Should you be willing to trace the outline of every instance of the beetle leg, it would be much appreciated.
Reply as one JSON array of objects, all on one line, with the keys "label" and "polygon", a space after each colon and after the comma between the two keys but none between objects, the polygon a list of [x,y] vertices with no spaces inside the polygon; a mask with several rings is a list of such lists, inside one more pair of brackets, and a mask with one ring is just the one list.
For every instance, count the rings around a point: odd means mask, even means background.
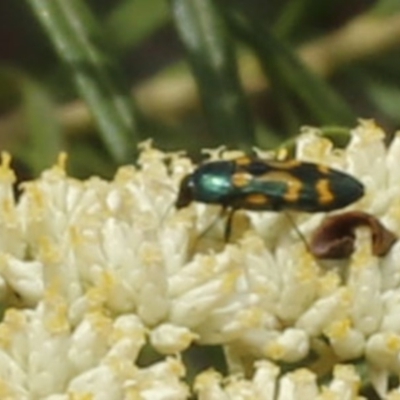
[{"label": "beetle leg", "polygon": [[[224,238],[225,242],[228,242],[231,235],[232,229],[232,223],[234,214],[237,209],[235,208],[231,208],[228,212],[227,220],[226,222],[224,234]],[[226,210],[225,208],[224,211]]]}]

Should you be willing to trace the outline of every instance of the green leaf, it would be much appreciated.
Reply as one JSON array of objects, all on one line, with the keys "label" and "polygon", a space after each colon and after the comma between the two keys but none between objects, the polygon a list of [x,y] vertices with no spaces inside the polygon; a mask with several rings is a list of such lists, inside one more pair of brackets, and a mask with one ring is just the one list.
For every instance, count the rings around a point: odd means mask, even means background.
[{"label": "green leaf", "polygon": [[20,93],[20,87],[19,82],[21,78],[21,74],[18,70],[11,67],[5,67],[2,65],[0,65],[0,114],[5,113],[10,110],[17,105],[20,101],[21,94]]},{"label": "green leaf", "polygon": [[28,134],[27,142],[25,146],[16,151],[31,169],[32,173],[37,177],[43,169],[52,165],[56,160],[59,153],[63,148],[62,129],[56,117],[56,113],[53,101],[47,91],[38,83],[26,77],[21,84],[21,88],[23,113],[26,122]]},{"label": "green leaf", "polygon": [[289,94],[295,94],[299,101],[305,105],[314,117],[322,124],[333,124],[354,125],[356,121],[355,115],[351,112],[350,108],[330,86],[306,67],[297,56],[284,42],[277,39],[270,30],[257,21],[248,19],[244,12],[235,11],[233,7],[227,7],[226,15],[232,29],[256,54],[273,88],[280,91],[285,91]]},{"label": "green leaf", "polygon": [[217,137],[220,143],[225,143],[243,147],[254,139],[254,130],[249,111],[239,80],[235,55],[224,21],[211,0],[171,0],[173,15],[177,30],[186,49],[193,72],[198,85],[204,109],[207,115],[211,130]]},{"label": "green leaf", "polygon": [[370,11],[372,15],[379,16],[389,16],[399,12],[400,10],[400,2],[397,0],[382,0],[375,2],[375,3],[373,7],[372,7]]},{"label": "green leaf", "polygon": [[375,107],[382,112],[391,118],[394,123],[400,124],[400,107],[399,103],[400,95],[400,90],[398,86],[393,86],[393,84],[372,80],[367,84],[365,86],[365,90],[369,99],[373,102]]},{"label": "green leaf", "polygon": [[270,126],[266,125],[264,121],[256,121],[256,133],[255,138],[256,138],[255,142],[257,147],[265,149],[271,149],[277,148],[281,144],[282,140],[277,131],[273,130]]},{"label": "green leaf", "polygon": [[94,146],[92,141],[85,138],[87,140],[72,140],[69,146],[68,169],[69,173],[73,176],[81,179],[96,175],[110,179],[113,175],[117,167],[114,163],[110,162],[109,158],[95,146]]},{"label": "green leaf", "polygon": [[277,20],[274,24],[274,32],[280,37],[287,38],[300,26],[302,21],[305,16],[309,14],[310,6],[313,6],[313,0],[298,0],[286,2]]},{"label": "green leaf", "polygon": [[115,160],[119,162],[125,162],[132,158],[134,146],[138,139],[137,124],[138,116],[135,112],[127,86],[122,84],[122,76],[118,68],[106,50],[105,41],[101,33],[100,27],[90,11],[81,0],[27,0],[45,29],[49,37],[62,59],[70,68],[78,89],[82,96],[86,101],[99,127],[102,138],[108,150]]},{"label": "green leaf", "polygon": [[[21,159],[34,175],[38,175],[43,169],[53,164],[57,158],[58,153],[64,149],[62,140],[63,134],[60,124],[56,116],[56,106],[48,90],[21,70],[13,67],[0,67],[0,79],[1,85],[0,98],[4,97],[4,106],[10,103],[14,106],[13,111],[16,116],[12,125],[2,136],[2,148],[8,150]],[[13,135],[7,135],[10,131]]]},{"label": "green leaf", "polygon": [[125,0],[117,4],[115,8],[109,16],[106,22],[105,28],[111,37],[114,44],[121,50],[135,46],[157,29],[167,22],[170,17],[169,10],[166,2],[158,0]]}]

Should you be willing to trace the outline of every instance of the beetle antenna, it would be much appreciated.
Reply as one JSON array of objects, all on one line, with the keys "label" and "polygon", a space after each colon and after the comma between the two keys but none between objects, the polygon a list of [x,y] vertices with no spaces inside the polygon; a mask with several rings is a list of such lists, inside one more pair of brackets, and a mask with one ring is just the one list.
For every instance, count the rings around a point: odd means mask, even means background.
[{"label": "beetle antenna", "polygon": [[[196,247],[196,246],[200,239],[204,237],[215,225],[220,218],[225,214],[227,208],[223,207],[214,220],[197,236],[195,240],[190,247],[190,252],[188,253],[193,253],[193,252]],[[226,235],[226,231],[225,229],[225,233]]]},{"label": "beetle antenna", "polygon": [[[198,239],[200,239],[206,235],[215,225],[224,215],[226,212],[226,207],[222,206],[221,210],[215,219],[209,225],[209,226],[204,229],[198,237]],[[226,228],[225,231],[224,236],[226,233]]]},{"label": "beetle antenna", "polygon": [[307,251],[311,254],[312,254],[312,252],[307,240],[304,235],[298,227],[294,220],[292,216],[289,212],[285,211],[283,213],[298,235],[303,242],[305,246]]},{"label": "beetle antenna", "polygon": [[171,202],[167,207],[163,213],[161,214],[159,222],[161,228],[164,222],[174,205],[174,202]]},{"label": "beetle antenna", "polygon": [[[174,207],[176,203],[176,199],[175,199],[169,203],[164,211],[160,216],[159,221],[159,227],[163,227],[162,226],[165,221],[165,220],[170,213],[171,211]],[[174,196],[175,198],[178,191],[171,188],[172,187],[167,186],[166,187],[170,192],[174,194]]]}]

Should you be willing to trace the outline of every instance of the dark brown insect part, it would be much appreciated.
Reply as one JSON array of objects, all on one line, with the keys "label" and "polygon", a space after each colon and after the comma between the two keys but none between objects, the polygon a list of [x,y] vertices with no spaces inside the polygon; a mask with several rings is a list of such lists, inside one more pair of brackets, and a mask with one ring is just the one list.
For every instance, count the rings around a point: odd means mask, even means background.
[{"label": "dark brown insect part", "polygon": [[346,258],[350,256],[354,251],[355,231],[359,226],[366,226],[370,228],[372,235],[372,253],[376,256],[385,256],[398,238],[395,234],[383,226],[377,218],[367,213],[359,211],[351,211],[326,218],[314,233],[310,245],[310,249],[314,256],[321,259],[325,259],[329,258],[333,259]]}]

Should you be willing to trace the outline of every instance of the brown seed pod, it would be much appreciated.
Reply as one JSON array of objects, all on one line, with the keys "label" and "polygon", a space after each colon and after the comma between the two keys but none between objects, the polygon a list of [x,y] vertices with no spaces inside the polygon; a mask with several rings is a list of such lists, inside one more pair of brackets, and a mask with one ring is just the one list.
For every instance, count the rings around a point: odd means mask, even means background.
[{"label": "brown seed pod", "polygon": [[321,259],[332,258],[336,259],[349,257],[354,250],[355,234],[355,229],[361,226],[366,226],[371,229],[372,237],[372,253],[377,256],[385,256],[397,239],[396,235],[384,227],[377,218],[367,213],[359,211],[351,211],[326,218],[313,234],[310,245],[311,252],[316,257]]}]

